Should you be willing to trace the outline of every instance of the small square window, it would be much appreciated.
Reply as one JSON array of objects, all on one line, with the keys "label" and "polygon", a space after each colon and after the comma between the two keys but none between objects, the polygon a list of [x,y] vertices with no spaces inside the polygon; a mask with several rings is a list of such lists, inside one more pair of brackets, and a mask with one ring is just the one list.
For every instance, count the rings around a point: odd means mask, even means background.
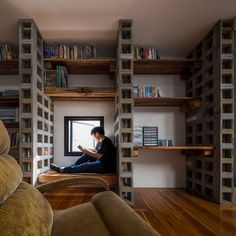
[{"label": "small square window", "polygon": [[64,140],[65,147],[64,152],[65,156],[81,156],[82,154],[77,146],[81,145],[83,147],[91,148],[95,148],[96,144],[90,134],[92,128],[99,126],[103,127],[104,125],[104,117],[100,116],[79,116],[75,117],[74,116],[70,117],[65,117],[64,120],[65,135]]}]

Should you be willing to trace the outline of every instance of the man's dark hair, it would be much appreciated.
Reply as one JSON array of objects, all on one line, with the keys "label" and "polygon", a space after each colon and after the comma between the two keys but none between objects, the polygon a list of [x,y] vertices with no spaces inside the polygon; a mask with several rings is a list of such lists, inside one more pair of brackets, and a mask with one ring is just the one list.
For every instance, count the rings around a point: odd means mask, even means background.
[{"label": "man's dark hair", "polygon": [[91,135],[96,135],[94,134],[99,133],[101,135],[105,135],[105,132],[103,127],[97,126],[98,127],[94,127],[91,131]]}]

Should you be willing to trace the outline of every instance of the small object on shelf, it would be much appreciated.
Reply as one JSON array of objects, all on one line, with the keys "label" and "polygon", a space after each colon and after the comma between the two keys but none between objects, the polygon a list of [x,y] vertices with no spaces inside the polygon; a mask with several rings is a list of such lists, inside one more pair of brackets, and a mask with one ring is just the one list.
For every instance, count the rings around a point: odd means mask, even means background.
[{"label": "small object on shelf", "polygon": [[139,86],[134,86],[133,89],[133,96],[137,98],[150,97],[160,97],[160,95],[159,88],[155,86],[146,85],[142,86],[143,85],[137,85]]},{"label": "small object on shelf", "polygon": [[158,144],[158,127],[153,127],[149,126],[151,127],[143,127],[143,146],[157,146]]},{"label": "small object on shelf", "polygon": [[158,139],[158,146],[173,146],[173,143],[171,139]]},{"label": "small object on shelf", "polygon": [[134,54],[134,59],[158,59],[160,58],[159,54],[158,49],[154,48],[148,48],[138,47],[134,47],[134,51],[133,56]]},{"label": "small object on shelf", "polygon": [[0,43],[0,60],[13,60],[17,58],[17,53],[18,55],[16,48],[5,43]]},{"label": "small object on shelf", "polygon": [[143,146],[143,128],[140,126],[134,126],[133,133],[133,142],[134,146]]}]

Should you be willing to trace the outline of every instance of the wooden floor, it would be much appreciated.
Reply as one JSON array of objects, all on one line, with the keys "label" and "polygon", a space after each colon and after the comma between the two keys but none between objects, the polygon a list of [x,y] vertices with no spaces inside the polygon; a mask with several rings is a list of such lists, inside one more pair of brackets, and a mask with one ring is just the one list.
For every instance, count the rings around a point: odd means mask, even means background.
[{"label": "wooden floor", "polygon": [[[191,236],[200,235],[204,236],[219,235],[225,236],[232,235],[236,236],[236,206],[221,206],[197,197],[183,190],[177,189],[148,189],[135,189],[135,199],[134,208],[137,213],[162,235],[181,236]],[[88,201],[98,190],[84,189],[72,187],[45,194],[54,210],[64,209]]]}]

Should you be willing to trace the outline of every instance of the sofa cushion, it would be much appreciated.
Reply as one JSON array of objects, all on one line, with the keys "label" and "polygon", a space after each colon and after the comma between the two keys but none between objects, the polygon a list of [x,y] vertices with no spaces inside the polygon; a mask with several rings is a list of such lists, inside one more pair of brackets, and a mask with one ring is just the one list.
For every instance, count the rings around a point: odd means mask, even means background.
[{"label": "sofa cushion", "polygon": [[75,236],[108,236],[110,235],[107,229],[95,207],[94,207],[92,203],[88,202],[75,207],[60,211],[54,215],[54,218],[52,232],[52,236],[62,236],[66,235]]},{"label": "sofa cushion", "polygon": [[109,231],[111,236],[132,236],[136,235],[143,236],[155,236],[160,235],[152,228],[131,208],[120,198],[116,194],[112,192],[102,192],[92,197],[91,201],[99,213],[103,221],[107,227]]},{"label": "sofa cushion", "polygon": [[4,125],[0,119],[0,159],[2,154],[7,154],[9,152],[10,146],[10,140],[9,135]]},{"label": "sofa cushion", "polygon": [[14,158],[13,158],[7,154],[3,154],[1,155],[0,156],[0,204],[4,202],[16,189],[21,182],[23,177],[22,178],[22,173],[20,167]]},{"label": "sofa cushion", "polygon": [[33,236],[31,235],[40,236],[46,236],[51,235],[51,232],[53,216],[51,208],[46,199],[42,196],[40,192],[29,184],[22,182],[16,190],[4,203],[0,204],[0,235],[9,236],[15,236],[19,235],[24,236]]}]

